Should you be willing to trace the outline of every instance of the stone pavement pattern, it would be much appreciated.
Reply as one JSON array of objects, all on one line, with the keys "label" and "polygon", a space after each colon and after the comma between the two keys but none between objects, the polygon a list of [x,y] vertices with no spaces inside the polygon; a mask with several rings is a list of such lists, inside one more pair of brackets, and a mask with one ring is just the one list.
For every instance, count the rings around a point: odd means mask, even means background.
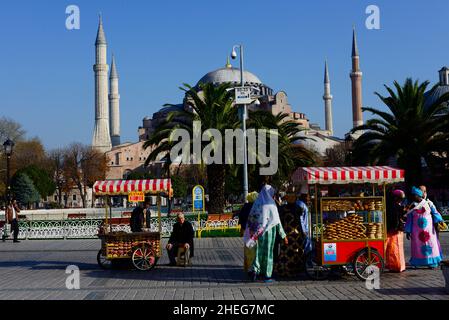
[{"label": "stone pavement pattern", "polygon": [[[73,299],[78,300],[117,299],[145,299],[168,300],[172,299],[219,300],[263,300],[267,299],[284,300],[296,299],[303,300],[334,300],[338,299],[351,300],[404,300],[408,299],[431,300],[449,300],[449,294],[445,292],[443,276],[441,270],[411,269],[402,274],[384,273],[381,278],[381,290],[368,290],[364,283],[351,276],[346,276],[338,279],[318,282],[308,280],[303,277],[292,280],[279,280],[271,284],[248,282],[242,269],[243,259],[242,239],[237,238],[210,238],[206,239],[195,239],[195,256],[192,267],[167,267],[168,259],[165,252],[158,265],[153,271],[147,272],[132,270],[101,270],[96,263],[96,255],[100,247],[100,240],[23,241],[17,245],[9,241],[0,244],[0,300],[42,299]],[[81,282],[81,290],[68,290],[65,285],[68,274],[64,272],[69,264],[80,267]],[[449,253],[449,234],[443,234],[442,238],[443,252]],[[410,246],[406,240],[406,250]]]}]

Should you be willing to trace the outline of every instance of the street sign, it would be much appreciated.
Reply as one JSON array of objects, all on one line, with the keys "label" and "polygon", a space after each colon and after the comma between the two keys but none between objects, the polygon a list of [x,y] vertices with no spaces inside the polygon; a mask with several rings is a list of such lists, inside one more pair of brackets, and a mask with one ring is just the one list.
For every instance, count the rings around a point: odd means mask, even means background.
[{"label": "street sign", "polygon": [[204,211],[205,209],[205,199],[204,188],[200,185],[198,185],[193,188],[192,193],[193,211]]},{"label": "street sign", "polygon": [[236,87],[235,90],[235,103],[238,104],[251,104],[252,100],[251,99],[251,87]]},{"label": "street sign", "polygon": [[145,194],[142,192],[136,191],[134,192],[130,192],[128,196],[128,201],[131,202],[144,202],[145,200]]}]

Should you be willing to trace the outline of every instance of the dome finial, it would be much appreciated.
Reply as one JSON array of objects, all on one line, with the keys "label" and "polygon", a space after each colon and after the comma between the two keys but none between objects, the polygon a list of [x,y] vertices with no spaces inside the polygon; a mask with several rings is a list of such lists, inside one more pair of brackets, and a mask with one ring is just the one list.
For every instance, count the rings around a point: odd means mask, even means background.
[{"label": "dome finial", "polygon": [[228,68],[232,68],[232,65],[230,63],[229,56],[227,56],[227,61],[225,67]]}]

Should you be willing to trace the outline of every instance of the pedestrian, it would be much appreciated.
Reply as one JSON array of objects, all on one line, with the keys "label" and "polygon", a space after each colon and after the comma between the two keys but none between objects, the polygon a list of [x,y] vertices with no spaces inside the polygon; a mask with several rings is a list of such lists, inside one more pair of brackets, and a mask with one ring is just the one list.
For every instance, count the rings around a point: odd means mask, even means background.
[{"label": "pedestrian", "polygon": [[437,233],[437,238],[439,238],[439,224],[443,222],[444,222],[444,220],[442,216],[438,211],[436,207],[432,201],[428,198],[428,195],[426,186],[422,185],[418,188],[423,192],[423,196],[429,205],[430,209],[431,209],[432,219],[434,225]]},{"label": "pedestrian", "polygon": [[265,282],[272,282],[273,262],[273,252],[276,235],[279,234],[287,246],[288,240],[282,227],[277,207],[274,199],[275,191],[273,187],[267,181],[262,188],[257,199],[254,204],[249,215],[247,225],[244,235],[245,246],[249,248],[255,248],[255,257],[250,269],[252,280],[255,281],[258,276],[263,277]]},{"label": "pedestrian", "polygon": [[6,209],[6,217],[7,222],[11,224],[11,231],[13,234],[13,242],[15,243],[19,243],[18,237],[19,231],[19,217],[20,209],[15,199],[11,200]]},{"label": "pedestrian", "polygon": [[171,266],[176,266],[176,258],[180,247],[186,249],[186,260],[188,260],[194,256],[194,241],[193,243],[194,235],[194,230],[192,225],[189,221],[185,220],[184,214],[178,212],[177,217],[177,222],[173,225],[173,230],[169,239],[166,247],[170,262],[168,265]]},{"label": "pedestrian", "polygon": [[130,220],[130,224],[131,232],[142,232],[142,230],[144,223],[144,212],[143,208],[139,205],[137,205],[132,212]]},{"label": "pedestrian", "polygon": [[[247,195],[247,201],[242,208],[238,213],[239,223],[241,227],[241,236],[243,236],[247,225],[248,217],[250,213],[254,203],[258,196],[258,192],[252,192]],[[249,268],[254,260],[254,256],[255,250],[249,248],[244,245],[244,268],[245,272],[249,272]]]},{"label": "pedestrian", "polygon": [[392,193],[392,197],[391,201],[388,201],[387,208],[387,230],[386,253],[386,268],[393,272],[402,272],[406,270],[405,256],[404,251],[404,227],[406,216],[406,210],[404,205],[405,193],[401,190],[394,190]]},{"label": "pedestrian", "polygon": [[442,257],[436,234],[435,228],[432,221],[431,209],[428,203],[424,198],[424,194],[421,189],[412,186],[411,194],[413,202],[410,210],[407,215],[407,219],[405,227],[405,231],[407,235],[407,239],[411,241],[411,255],[410,264],[415,267],[422,266],[426,266],[430,268],[437,268],[442,260]]}]

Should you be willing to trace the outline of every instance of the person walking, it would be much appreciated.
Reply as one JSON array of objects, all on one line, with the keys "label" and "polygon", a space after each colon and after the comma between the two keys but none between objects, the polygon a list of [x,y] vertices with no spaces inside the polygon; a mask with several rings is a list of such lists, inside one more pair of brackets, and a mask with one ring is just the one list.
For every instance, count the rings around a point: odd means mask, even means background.
[{"label": "person walking", "polygon": [[20,209],[15,199],[12,199],[6,209],[6,212],[7,222],[11,224],[11,231],[13,234],[13,242],[15,243],[19,243],[18,236],[20,230],[19,229],[19,217]]},{"label": "person walking", "polygon": [[254,204],[249,215],[247,225],[244,235],[244,243],[247,248],[255,248],[255,257],[250,269],[252,280],[255,281],[259,275],[263,277],[265,282],[272,282],[273,262],[273,256],[274,244],[278,233],[288,246],[288,239],[282,227],[277,207],[274,198],[275,192],[273,187],[266,183],[262,188],[257,199]]},{"label": "person walking", "polygon": [[143,208],[139,205],[137,205],[132,212],[130,220],[130,224],[131,232],[135,233],[136,232],[142,232],[142,230],[144,223],[144,212]]},{"label": "person walking", "polygon": [[[254,203],[258,196],[258,192],[253,192],[248,194],[247,199],[248,202],[245,203],[242,208],[237,215],[239,220],[239,224],[241,227],[241,236],[244,235],[247,224],[248,218]],[[254,248],[248,248],[244,245],[244,271],[249,273],[249,269],[254,260],[255,252]]]},{"label": "person walking", "polygon": [[405,227],[405,231],[407,235],[407,239],[411,241],[411,255],[410,264],[415,267],[422,266],[426,266],[430,268],[437,268],[442,260],[442,256],[438,242],[434,225],[432,219],[431,209],[428,203],[424,198],[424,194],[420,188],[413,187],[411,191],[412,199],[414,201],[411,206],[411,210],[407,213],[407,219]]},{"label": "person walking", "polygon": [[402,272],[406,270],[405,256],[404,251],[404,227],[406,216],[406,210],[404,205],[405,193],[401,190],[394,190],[392,193],[392,200],[388,202],[387,211],[387,230],[386,253],[386,268],[393,272]]}]

